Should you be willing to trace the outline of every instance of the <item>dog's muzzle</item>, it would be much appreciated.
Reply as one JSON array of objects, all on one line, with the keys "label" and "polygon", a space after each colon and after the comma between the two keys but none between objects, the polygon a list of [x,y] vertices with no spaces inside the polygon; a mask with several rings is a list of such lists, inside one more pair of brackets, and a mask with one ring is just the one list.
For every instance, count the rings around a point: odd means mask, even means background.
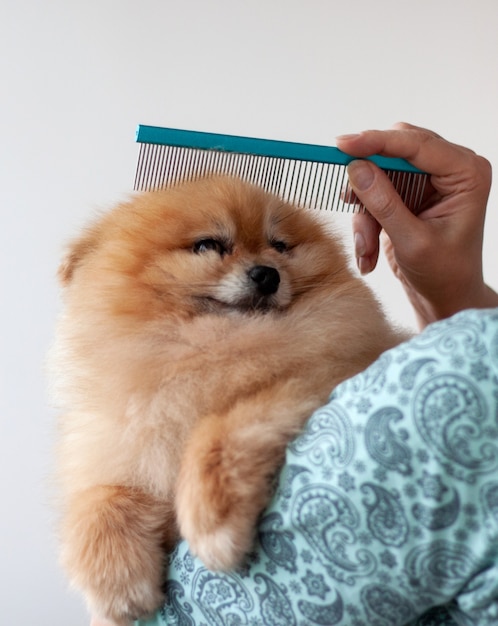
[{"label": "dog's muzzle", "polygon": [[213,292],[201,299],[204,310],[222,312],[230,311],[249,312],[265,312],[287,308],[290,300],[289,288],[283,289],[285,285],[278,270],[273,267],[264,265],[253,265],[243,269],[239,267],[234,271],[230,272],[222,279]]}]

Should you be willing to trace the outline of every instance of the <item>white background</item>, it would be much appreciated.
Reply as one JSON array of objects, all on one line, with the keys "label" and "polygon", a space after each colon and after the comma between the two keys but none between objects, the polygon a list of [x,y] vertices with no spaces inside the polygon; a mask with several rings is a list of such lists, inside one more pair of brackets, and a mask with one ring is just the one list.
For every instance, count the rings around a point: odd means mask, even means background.
[{"label": "white background", "polygon": [[[105,208],[131,190],[136,162],[135,127],[140,123],[333,145],[335,135],[372,127],[384,128],[401,119],[425,126],[488,157],[498,168],[498,2],[494,0],[253,0],[139,0],[2,0],[0,7],[0,250],[1,298],[0,491],[0,620],[1,624],[82,626],[88,622],[80,597],[69,590],[57,565],[49,480],[54,433],[53,414],[48,406],[43,365],[59,304],[55,273],[64,241],[98,209]],[[409,325],[414,322],[401,293],[383,265],[371,280],[393,317]],[[496,189],[491,196],[485,244],[485,272],[490,285],[498,287]],[[338,216],[346,229],[350,216]]]}]

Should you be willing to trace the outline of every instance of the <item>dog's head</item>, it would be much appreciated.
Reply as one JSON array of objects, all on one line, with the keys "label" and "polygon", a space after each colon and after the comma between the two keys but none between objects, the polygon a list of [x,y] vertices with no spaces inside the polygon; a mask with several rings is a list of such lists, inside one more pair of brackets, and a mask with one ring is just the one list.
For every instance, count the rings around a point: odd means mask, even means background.
[{"label": "dog's head", "polygon": [[151,319],[166,313],[186,317],[203,313],[234,314],[285,310],[306,293],[333,279],[339,281],[347,263],[339,243],[329,235],[310,212],[292,206],[256,187],[228,177],[215,177],[181,185],[167,190],[140,194],[109,212],[74,242],[60,270],[60,277],[70,293],[77,294],[81,306],[104,307],[116,314],[131,314]]}]

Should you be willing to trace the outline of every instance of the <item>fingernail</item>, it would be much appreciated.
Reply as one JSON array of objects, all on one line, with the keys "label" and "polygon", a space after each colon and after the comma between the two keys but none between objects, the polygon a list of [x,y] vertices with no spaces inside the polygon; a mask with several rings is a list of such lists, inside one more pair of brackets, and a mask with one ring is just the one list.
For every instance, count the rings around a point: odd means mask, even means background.
[{"label": "fingernail", "polygon": [[356,232],[354,235],[354,247],[355,255],[357,258],[365,256],[366,251],[366,244],[364,236],[361,232]]},{"label": "fingernail", "polygon": [[356,232],[354,235],[354,251],[355,253],[357,266],[361,274],[364,275],[370,273],[371,269],[371,264],[369,259],[366,255],[366,242],[364,237],[361,232]]},{"label": "fingernail", "polygon": [[361,191],[367,190],[372,184],[374,177],[374,173],[368,162],[360,160],[356,160],[348,165],[348,173],[350,182],[353,187]]},{"label": "fingernail", "polygon": [[337,136],[336,139],[337,140],[341,141],[342,140],[349,140],[357,138],[359,135],[359,133],[353,133],[351,134],[345,134]]},{"label": "fingernail", "polygon": [[372,269],[371,264],[368,258],[364,256],[362,256],[357,258],[357,265],[361,275],[365,275],[371,272]]}]

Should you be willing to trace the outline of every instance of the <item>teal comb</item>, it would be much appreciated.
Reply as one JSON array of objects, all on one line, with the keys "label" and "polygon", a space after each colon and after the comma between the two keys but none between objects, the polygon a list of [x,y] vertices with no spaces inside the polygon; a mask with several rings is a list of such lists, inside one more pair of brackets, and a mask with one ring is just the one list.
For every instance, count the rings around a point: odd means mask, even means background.
[{"label": "teal comb", "polygon": [[[352,211],[362,209],[349,187],[346,167],[354,158],[334,147],[306,144],[140,125],[137,130],[136,141],[141,143],[134,186],[136,190],[154,190],[212,174],[223,174],[235,176],[257,185],[291,203],[310,208],[326,210]],[[404,160],[376,155],[368,158],[387,173],[404,202],[416,212],[421,204],[425,185],[428,175]]]}]

